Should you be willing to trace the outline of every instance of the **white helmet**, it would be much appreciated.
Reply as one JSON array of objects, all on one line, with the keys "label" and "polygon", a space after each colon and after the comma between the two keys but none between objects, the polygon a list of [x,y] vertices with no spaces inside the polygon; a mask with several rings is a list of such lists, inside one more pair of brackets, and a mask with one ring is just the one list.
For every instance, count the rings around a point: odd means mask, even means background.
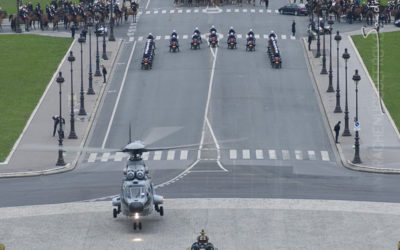
[{"label": "white helmet", "polygon": [[215,28],[215,26],[213,24],[211,28]]},{"label": "white helmet", "polygon": [[198,30],[198,27],[196,27],[195,30]]},{"label": "white helmet", "polygon": [[153,35],[151,34],[153,33],[149,33],[149,36]]},{"label": "white helmet", "polygon": [[250,32],[253,32],[252,28],[251,30],[250,28]]},{"label": "white helmet", "polygon": [[176,30],[174,28],[173,33],[176,33]]},{"label": "white helmet", "polygon": [[232,31],[233,27],[233,26],[231,26],[230,28]]}]

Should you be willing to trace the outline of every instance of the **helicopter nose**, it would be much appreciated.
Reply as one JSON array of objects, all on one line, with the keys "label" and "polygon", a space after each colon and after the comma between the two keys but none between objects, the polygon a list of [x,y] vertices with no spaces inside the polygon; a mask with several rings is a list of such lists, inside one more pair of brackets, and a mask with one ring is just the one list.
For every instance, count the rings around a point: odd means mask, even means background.
[{"label": "helicopter nose", "polygon": [[140,202],[133,202],[129,204],[129,209],[131,213],[140,212],[143,210],[143,204]]}]

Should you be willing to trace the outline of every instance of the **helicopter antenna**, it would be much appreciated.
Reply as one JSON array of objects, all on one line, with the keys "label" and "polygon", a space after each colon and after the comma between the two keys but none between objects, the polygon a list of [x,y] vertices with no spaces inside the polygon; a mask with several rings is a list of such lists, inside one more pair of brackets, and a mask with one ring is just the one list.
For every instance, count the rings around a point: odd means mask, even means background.
[{"label": "helicopter antenna", "polygon": [[129,140],[128,144],[132,142],[131,137],[131,122],[129,122]]}]

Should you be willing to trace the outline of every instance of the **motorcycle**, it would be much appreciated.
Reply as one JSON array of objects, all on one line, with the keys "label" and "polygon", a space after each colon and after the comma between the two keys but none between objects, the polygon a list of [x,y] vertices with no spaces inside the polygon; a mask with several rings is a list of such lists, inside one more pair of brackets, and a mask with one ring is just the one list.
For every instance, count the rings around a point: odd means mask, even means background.
[{"label": "motorcycle", "polygon": [[247,42],[246,47],[246,51],[255,51],[255,45],[256,47],[254,40],[252,40],[248,39]]},{"label": "motorcycle", "polygon": [[195,49],[196,50],[197,48],[200,49],[200,40],[194,37],[193,39],[192,37],[191,48],[191,49]]},{"label": "motorcycle", "polygon": [[216,36],[212,36],[212,38],[210,35],[209,40],[210,47],[211,45],[214,49],[217,45],[218,47],[218,41]]},{"label": "motorcycle", "polygon": [[228,48],[232,49],[236,48],[236,39],[235,37],[231,37],[229,38],[227,44],[228,42]]},{"label": "motorcycle", "polygon": [[168,51],[172,52],[170,51],[174,52],[178,51],[179,53],[179,46],[177,41],[175,40],[173,41],[171,41],[170,44],[170,50]]}]

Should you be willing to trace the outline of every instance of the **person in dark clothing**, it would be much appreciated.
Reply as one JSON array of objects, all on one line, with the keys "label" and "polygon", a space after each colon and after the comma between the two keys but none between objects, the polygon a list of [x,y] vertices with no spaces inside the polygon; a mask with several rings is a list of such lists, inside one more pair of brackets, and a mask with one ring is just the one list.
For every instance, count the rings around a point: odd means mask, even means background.
[{"label": "person in dark clothing", "polygon": [[71,24],[71,28],[70,26],[71,31],[71,35],[74,40],[75,32],[76,29],[74,24]]},{"label": "person in dark clothing", "polygon": [[295,36],[296,30],[296,24],[294,20],[293,19],[292,28],[292,35]]},{"label": "person in dark clothing", "polygon": [[104,65],[102,65],[102,72],[103,76],[104,80],[103,78],[103,83],[106,83],[106,77],[107,71]]},{"label": "person in dark clothing", "polygon": [[335,136],[335,142],[338,143],[339,143],[338,141],[338,137],[340,129],[340,125],[341,121],[337,121],[339,122],[334,126]]},{"label": "person in dark clothing", "polygon": [[308,37],[308,48],[309,52],[311,49],[311,45],[313,38],[311,31],[310,30]]},{"label": "person in dark clothing", "polygon": [[269,1],[270,0],[265,0],[265,5],[267,10],[268,9]]},{"label": "person in dark clothing", "polygon": [[[57,127],[60,121],[60,119],[58,115],[54,115],[52,118],[54,122],[53,137],[54,137],[56,133]],[[64,118],[61,118],[62,124],[65,124],[65,122]]]}]

